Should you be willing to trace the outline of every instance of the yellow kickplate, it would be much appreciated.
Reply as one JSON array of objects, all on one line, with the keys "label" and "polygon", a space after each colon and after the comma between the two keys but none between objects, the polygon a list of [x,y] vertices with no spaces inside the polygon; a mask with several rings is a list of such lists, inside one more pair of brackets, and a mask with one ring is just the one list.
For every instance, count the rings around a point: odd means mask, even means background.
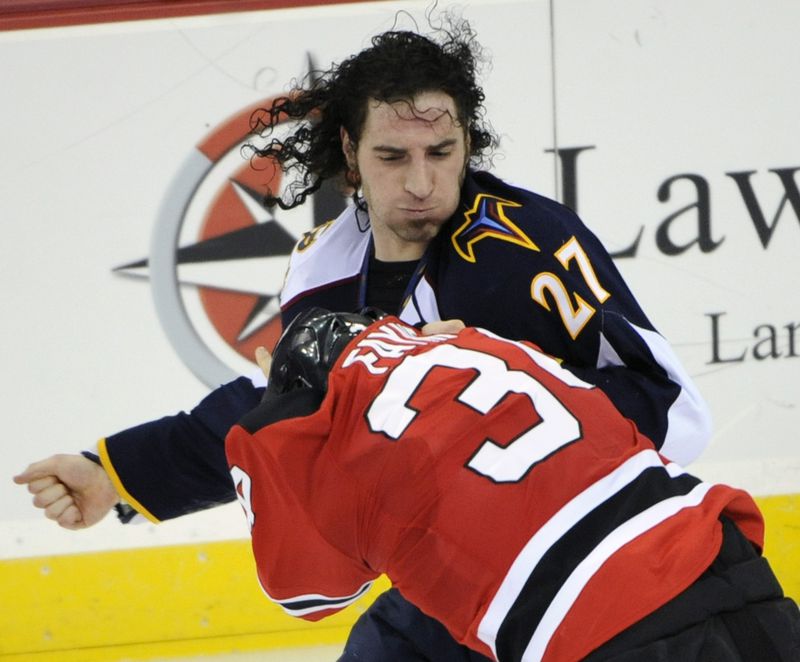
[{"label": "yellow kickplate", "polygon": [[796,602],[800,602],[800,494],[779,496],[757,497],[756,500],[764,516],[766,524],[766,536],[764,554],[769,561],[784,589],[786,595],[793,598]]},{"label": "yellow kickplate", "polygon": [[[3,596],[0,621],[0,661],[5,662],[108,662],[162,657],[343,643],[354,621],[390,583],[382,577],[365,597],[338,614],[314,624],[288,616],[264,596],[257,582],[248,540],[233,541],[0,561],[0,584]],[[797,601],[800,597],[800,494],[757,498],[768,525],[765,553],[787,593]]]},{"label": "yellow kickplate", "polygon": [[315,624],[285,615],[282,609],[268,600],[259,587],[248,541],[221,542],[0,561],[0,582],[4,596],[0,626],[0,660],[17,658],[39,662],[45,661],[144,659],[161,655],[260,649],[344,642],[353,622],[390,583],[382,577],[364,598],[339,613]]}]

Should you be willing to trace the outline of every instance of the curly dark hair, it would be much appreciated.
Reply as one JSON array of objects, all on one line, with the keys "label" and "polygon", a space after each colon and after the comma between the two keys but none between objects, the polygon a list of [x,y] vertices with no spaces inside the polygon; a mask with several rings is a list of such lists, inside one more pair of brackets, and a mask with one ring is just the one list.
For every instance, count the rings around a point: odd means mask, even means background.
[{"label": "curly dark hair", "polygon": [[[485,119],[484,94],[476,79],[478,66],[483,62],[482,50],[469,23],[462,19],[445,28],[439,27],[440,42],[412,31],[391,30],[373,37],[368,48],[323,72],[311,72],[288,95],[277,98],[271,107],[258,110],[251,117],[252,132],[270,140],[263,148],[248,144],[252,159],[265,158],[274,160],[285,173],[293,172],[294,178],[286,189],[286,199],[271,193],[266,196],[265,203],[287,209],[300,205],[327,180],[333,178],[357,188],[357,184],[343,154],[340,130],[343,126],[355,145],[361,138],[370,99],[388,103],[412,99],[421,92],[442,91],[454,99],[458,121],[469,138],[470,162],[476,166],[482,164],[487,152],[497,144],[496,138]],[[276,125],[287,120],[300,120],[299,124],[287,138],[269,137]]]}]

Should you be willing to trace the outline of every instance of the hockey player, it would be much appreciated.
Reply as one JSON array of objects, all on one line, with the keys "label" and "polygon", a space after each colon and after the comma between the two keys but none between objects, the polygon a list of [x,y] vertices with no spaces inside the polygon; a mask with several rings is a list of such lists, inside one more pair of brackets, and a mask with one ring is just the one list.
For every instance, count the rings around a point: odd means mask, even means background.
[{"label": "hockey player", "polygon": [[[308,234],[294,250],[280,301],[284,326],[312,305],[351,311],[368,304],[396,313],[403,321],[420,326],[437,320],[458,319],[508,337],[531,339],[582,380],[597,385],[671,459],[685,465],[699,455],[710,437],[710,418],[705,404],[670,347],[647,318],[599,241],[570,209],[530,191],[514,187],[480,169],[495,140],[484,121],[483,92],[476,81],[477,44],[467,23],[456,23],[435,39],[399,30],[378,35],[370,47],[316,77],[258,117],[267,132],[285,118],[300,120],[299,128],[286,139],[276,139],[260,154],[296,176],[281,206],[300,205],[325,179],[345,179],[354,190],[354,204],[335,220]],[[59,455],[39,463],[26,474],[38,505],[63,526],[78,528],[95,522],[116,503],[124,521],[136,514],[156,522],[236,499],[225,462],[224,439],[231,426],[259,402],[263,390],[244,376],[213,391],[192,410],[145,423],[106,437],[87,456],[102,464],[105,473],[96,474],[96,465],[77,456]],[[445,631],[402,600],[395,590],[380,597],[356,625],[350,643],[374,660],[404,660],[405,630],[430,631],[434,660],[478,659],[470,650],[455,650]],[[419,490],[424,491],[426,476],[419,476]]]},{"label": "hockey player", "polygon": [[[390,316],[380,320],[312,308],[294,319],[277,346],[264,401],[227,434],[226,449],[232,477],[249,522],[259,579],[266,594],[290,614],[317,621],[360,597],[381,572],[415,605],[441,622],[458,642],[501,662],[522,660],[729,661],[800,661],[800,611],[783,593],[766,560],[760,556],[764,526],[756,504],[744,491],[704,482],[662,457],[629,419],[622,417],[602,391],[579,378],[530,343],[509,341],[479,328],[428,336]],[[407,660],[436,659],[411,653]]]}]

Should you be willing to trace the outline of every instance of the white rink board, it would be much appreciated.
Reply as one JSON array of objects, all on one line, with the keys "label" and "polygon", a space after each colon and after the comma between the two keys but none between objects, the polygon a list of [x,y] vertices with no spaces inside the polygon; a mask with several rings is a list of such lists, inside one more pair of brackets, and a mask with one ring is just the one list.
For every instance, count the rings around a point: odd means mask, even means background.
[{"label": "white rink board", "polygon": [[[636,255],[617,262],[654,324],[671,341],[712,408],[717,434],[697,467],[701,475],[741,485],[760,495],[800,491],[798,357],[789,356],[792,338],[785,327],[800,324],[799,207],[780,203],[788,191],[797,195],[797,176],[778,174],[800,167],[800,133],[797,128],[800,5],[792,0],[594,0],[557,0],[552,17],[549,1],[495,1],[461,4],[494,62],[484,76],[489,119],[503,140],[494,166],[500,176],[553,197],[569,188],[552,148],[577,150],[577,211],[613,252],[630,247],[641,233]],[[174,351],[156,314],[148,280],[114,276],[112,268],[148,257],[160,207],[171,181],[209,132],[253,102],[286,91],[289,79],[304,75],[309,52],[321,67],[367,45],[370,35],[391,27],[400,6],[423,25],[424,2],[383,2],[5,33],[0,34],[0,121],[0,209],[4,232],[0,250],[5,314],[2,335],[4,439],[0,503],[0,556],[9,557],[237,537],[246,535],[235,506],[167,525],[120,528],[112,521],[80,534],[59,531],[34,510],[25,491],[11,483],[11,475],[42,456],[90,447],[99,436],[194,405],[208,390]],[[768,227],[762,237],[737,181],[751,187]],[[691,244],[701,226],[708,231],[708,243],[671,256],[663,249]]]},{"label": "white rink board", "polygon": [[[800,136],[797,131],[800,79],[791,73],[800,56],[794,30],[800,23],[800,5],[792,2],[726,2],[722,0],[639,2],[631,1],[555,3],[558,136],[561,145],[596,145],[579,156],[579,212],[612,252],[631,247],[642,232],[636,257],[617,261],[648,315],[676,349],[712,408],[716,432],[710,447],[695,467],[701,476],[734,482],[759,494],[795,493],[800,483],[800,385],[800,331],[788,332],[786,326],[800,326],[800,297],[793,291],[800,280],[800,263],[795,257],[800,246],[800,177],[792,173],[794,205],[781,200],[787,195],[775,170],[800,168]],[[766,223],[774,226],[768,239],[761,240],[736,180],[745,180],[745,172]],[[666,230],[671,244],[684,247],[698,237],[701,223],[712,240],[702,251],[696,243],[680,255],[667,255],[657,244],[657,234],[671,215],[678,215]],[[695,206],[680,214],[680,210],[705,200],[702,212]]]}]

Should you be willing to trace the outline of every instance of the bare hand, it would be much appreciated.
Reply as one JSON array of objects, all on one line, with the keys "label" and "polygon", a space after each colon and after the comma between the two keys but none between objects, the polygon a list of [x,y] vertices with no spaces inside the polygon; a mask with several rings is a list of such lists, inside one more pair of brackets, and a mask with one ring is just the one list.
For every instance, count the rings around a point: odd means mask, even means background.
[{"label": "bare hand", "polygon": [[263,372],[264,376],[268,378],[272,361],[271,353],[264,347],[260,346],[255,349],[255,358],[258,365]]},{"label": "bare hand", "polygon": [[64,528],[74,530],[88,527],[100,521],[120,499],[106,471],[98,464],[80,455],[59,454],[32,464],[12,479],[18,484],[27,484],[29,492],[34,495],[33,504],[37,507],[43,509],[46,517],[55,521]]},{"label": "bare hand", "polygon": [[426,336],[441,334],[456,334],[465,328],[465,324],[460,319],[452,319],[448,320],[442,320],[430,322],[426,324],[422,327],[422,333]]}]

